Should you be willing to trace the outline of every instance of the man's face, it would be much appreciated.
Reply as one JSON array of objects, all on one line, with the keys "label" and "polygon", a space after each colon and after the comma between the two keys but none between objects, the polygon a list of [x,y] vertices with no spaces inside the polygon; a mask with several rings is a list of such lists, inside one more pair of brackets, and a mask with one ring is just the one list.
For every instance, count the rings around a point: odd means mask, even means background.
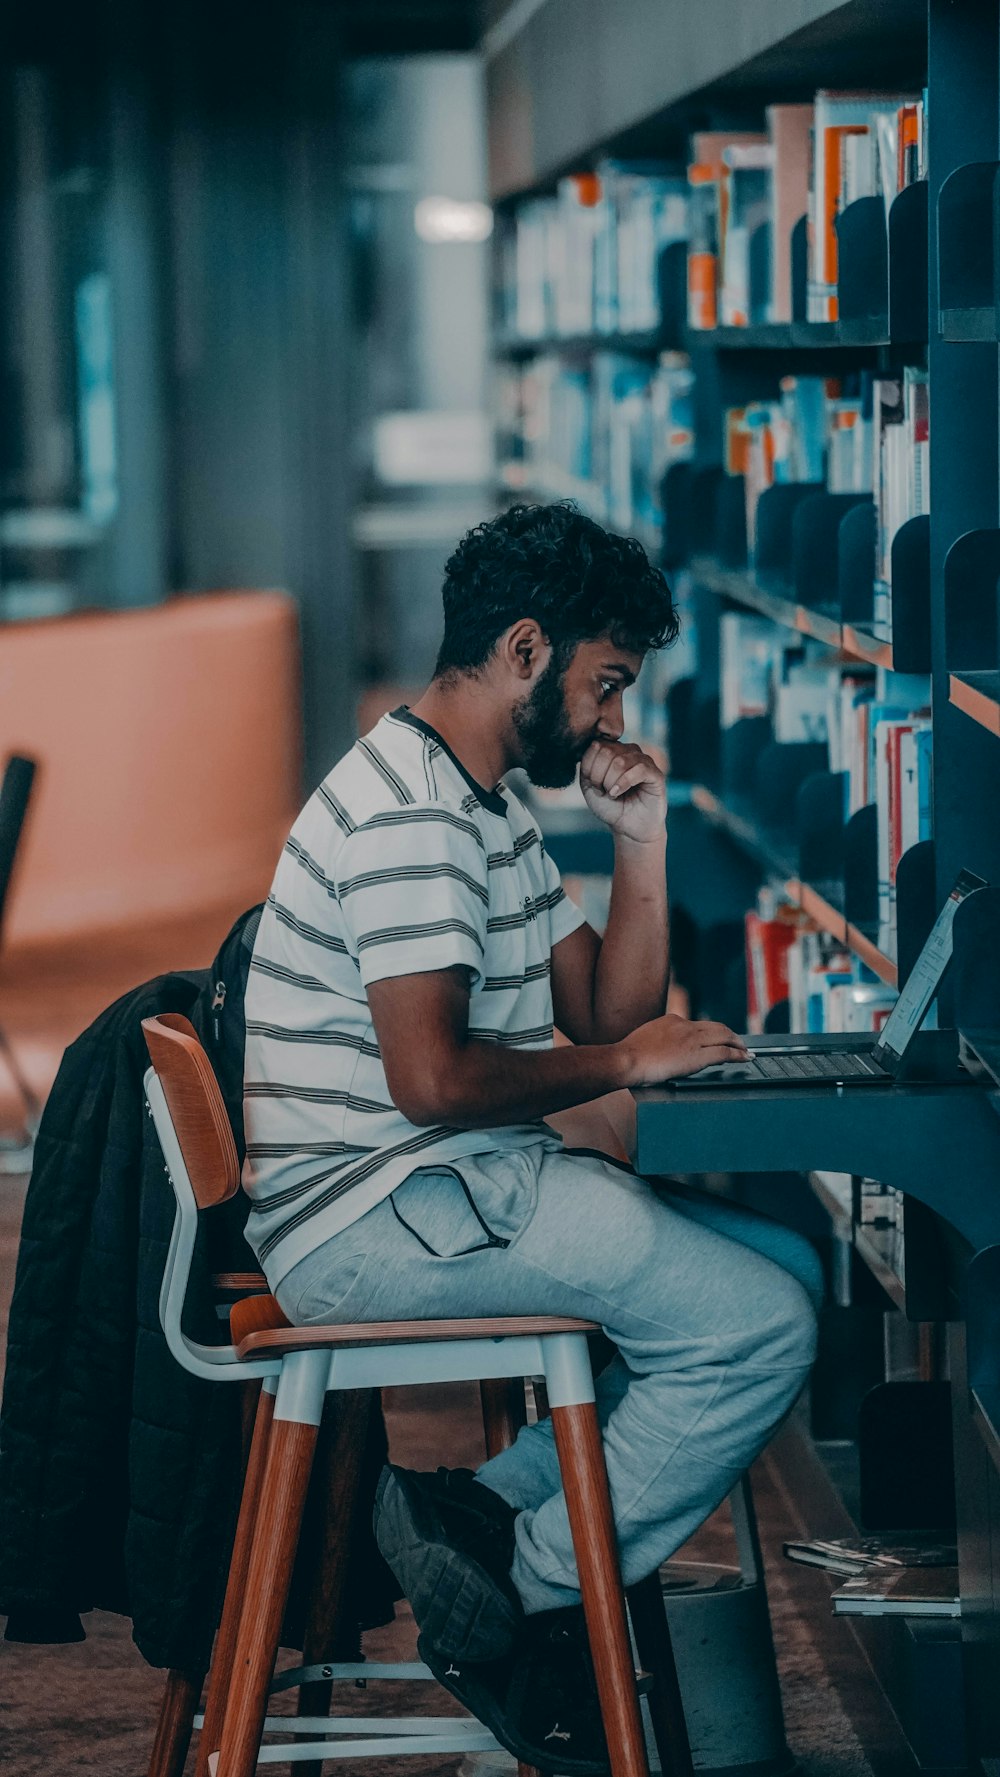
[{"label": "man's face", "polygon": [[569,661],[560,672],[560,657],[556,649],[529,693],[514,707],[513,719],[520,746],[519,762],[534,784],[543,787],[563,787],[571,782],[586,751],[596,739],[618,740],[623,730],[622,693],[636,678],[643,659],[642,654],[620,648],[608,638],[580,643]]}]

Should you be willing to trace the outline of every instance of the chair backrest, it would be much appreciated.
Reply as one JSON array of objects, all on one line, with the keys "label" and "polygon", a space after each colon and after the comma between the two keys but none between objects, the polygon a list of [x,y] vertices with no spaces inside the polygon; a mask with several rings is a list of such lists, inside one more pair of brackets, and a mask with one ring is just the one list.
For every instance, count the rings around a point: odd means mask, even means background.
[{"label": "chair backrest", "polygon": [[2,929],[4,907],[12,876],[37,769],[37,762],[31,757],[12,755],[7,760],[0,789],[0,929]]},{"label": "chair backrest", "polygon": [[190,1021],[181,1014],[163,1014],[141,1021],[152,1064],[160,1083],[198,1208],[206,1209],[231,1199],[240,1184],[239,1162],[231,1125],[213,1069]]}]

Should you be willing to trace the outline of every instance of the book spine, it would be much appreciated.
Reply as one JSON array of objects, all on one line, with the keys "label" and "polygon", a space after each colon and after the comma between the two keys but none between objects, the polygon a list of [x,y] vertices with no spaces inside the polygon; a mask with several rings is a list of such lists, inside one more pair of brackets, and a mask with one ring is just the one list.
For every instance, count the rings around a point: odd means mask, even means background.
[{"label": "book spine", "polygon": [[931,838],[933,831],[932,784],[933,734],[931,725],[927,724],[917,731],[918,829],[918,840],[922,841]]},{"label": "book spine", "polygon": [[705,163],[696,163],[688,167],[690,231],[687,265],[687,315],[689,327],[697,331],[712,330],[717,326],[718,310],[718,265],[719,243],[717,190],[713,169]]},{"label": "book spine", "polygon": [[877,895],[879,938],[879,948],[888,951],[891,940],[890,792],[889,740],[891,725],[887,720],[875,723],[873,744],[875,797],[877,812]]},{"label": "book spine", "polygon": [[899,783],[898,850],[894,865],[897,870],[900,859],[919,839],[920,812],[919,805],[918,750],[919,734],[914,724],[900,734],[898,767]]}]

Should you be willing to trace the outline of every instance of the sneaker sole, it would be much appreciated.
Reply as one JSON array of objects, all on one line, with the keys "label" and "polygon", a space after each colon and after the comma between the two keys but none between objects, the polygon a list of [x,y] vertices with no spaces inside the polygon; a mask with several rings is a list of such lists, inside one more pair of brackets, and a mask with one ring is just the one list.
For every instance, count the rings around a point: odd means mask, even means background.
[{"label": "sneaker sole", "polygon": [[531,1766],[550,1777],[610,1777],[610,1764],[606,1761],[573,1759],[547,1747],[541,1748],[525,1740],[508,1721],[498,1698],[472,1666],[460,1666],[444,1657],[422,1635],[417,1642],[418,1657],[428,1666],[437,1682],[490,1730],[498,1741],[519,1763]]},{"label": "sneaker sole", "polygon": [[408,1599],[419,1627],[436,1649],[449,1660],[484,1662],[502,1658],[510,1649],[523,1620],[519,1605],[473,1556],[460,1552],[443,1540],[442,1530],[420,1497],[390,1466],[383,1471],[376,1494],[374,1523],[377,1545]]}]

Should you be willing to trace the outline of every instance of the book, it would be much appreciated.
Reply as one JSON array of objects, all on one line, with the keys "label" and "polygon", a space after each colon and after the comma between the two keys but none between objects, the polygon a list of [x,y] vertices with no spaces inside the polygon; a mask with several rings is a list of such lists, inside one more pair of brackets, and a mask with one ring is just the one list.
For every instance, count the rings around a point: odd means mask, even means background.
[{"label": "book", "polygon": [[887,1533],[785,1542],[782,1551],[787,1558],[802,1564],[817,1566],[842,1576],[855,1577],[872,1572],[896,1572],[902,1569],[924,1567],[933,1569],[954,1567],[957,1563],[957,1550],[954,1540],[935,1533],[920,1537],[909,1531],[898,1536]]},{"label": "book", "polygon": [[725,195],[726,230],[721,246],[720,317],[722,326],[746,326],[765,319],[767,297],[764,297],[765,312],[753,312],[750,270],[751,240],[756,231],[770,226],[771,186],[774,152],[769,142],[751,145],[732,145],[723,151],[721,177]]},{"label": "book", "polygon": [[531,198],[520,205],[512,222],[501,217],[497,226],[496,310],[502,331],[525,341],[656,330],[660,322],[659,258],[665,247],[688,238],[688,205],[686,179],[661,162],[604,161],[595,172],[572,173],[559,181],[554,197]]},{"label": "book", "polygon": [[791,237],[794,226],[808,212],[810,157],[810,138],[813,122],[813,106],[809,104],[775,104],[766,108],[767,129],[773,149],[771,211],[772,237],[768,318],[772,323],[786,323],[792,320],[791,261]]},{"label": "book", "polygon": [[[813,322],[832,322],[838,319],[838,255],[837,218],[848,203],[877,191],[879,183],[879,119],[889,116],[895,124],[900,107],[917,100],[911,95],[867,92],[839,92],[822,89],[815,94],[810,179],[808,241],[807,319]],[[895,158],[895,136],[891,147]]]},{"label": "book", "polygon": [[745,938],[748,996],[748,1030],[756,1034],[763,1031],[768,1013],[779,1003],[788,999],[789,989],[787,958],[805,920],[801,911],[782,899],[768,885],[759,890],[757,909],[748,911],[745,917]]},{"label": "book", "polygon": [[693,375],[689,360],[682,354],[665,354],[655,366],[634,357],[603,351],[585,365],[544,351],[523,364],[505,364],[497,368],[498,451],[503,482],[513,491],[526,491],[536,497],[573,498],[587,514],[627,533],[635,531],[650,547],[662,518],[662,481],[668,467],[691,458],[694,450]]},{"label": "book", "polygon": [[768,137],[759,131],[696,131],[691,140],[691,163],[688,168],[689,219],[688,290],[688,326],[695,330],[713,329],[719,321],[719,291],[729,217],[729,191],[723,175],[723,157],[726,150],[734,148],[767,147]]},{"label": "book", "polygon": [[879,1571],[848,1580],[830,1596],[834,1613],[840,1615],[958,1618],[961,1612],[957,1566],[943,1567],[906,1567],[893,1572]]},{"label": "book", "polygon": [[697,331],[710,331],[718,325],[718,200],[715,173],[707,163],[695,162],[687,168],[689,192],[689,240],[687,264],[687,322],[690,329]]},{"label": "book", "polygon": [[781,648],[781,638],[773,625],[765,617],[728,611],[720,618],[720,653],[721,727],[726,728],[743,719],[766,715],[770,709],[773,671]]}]

